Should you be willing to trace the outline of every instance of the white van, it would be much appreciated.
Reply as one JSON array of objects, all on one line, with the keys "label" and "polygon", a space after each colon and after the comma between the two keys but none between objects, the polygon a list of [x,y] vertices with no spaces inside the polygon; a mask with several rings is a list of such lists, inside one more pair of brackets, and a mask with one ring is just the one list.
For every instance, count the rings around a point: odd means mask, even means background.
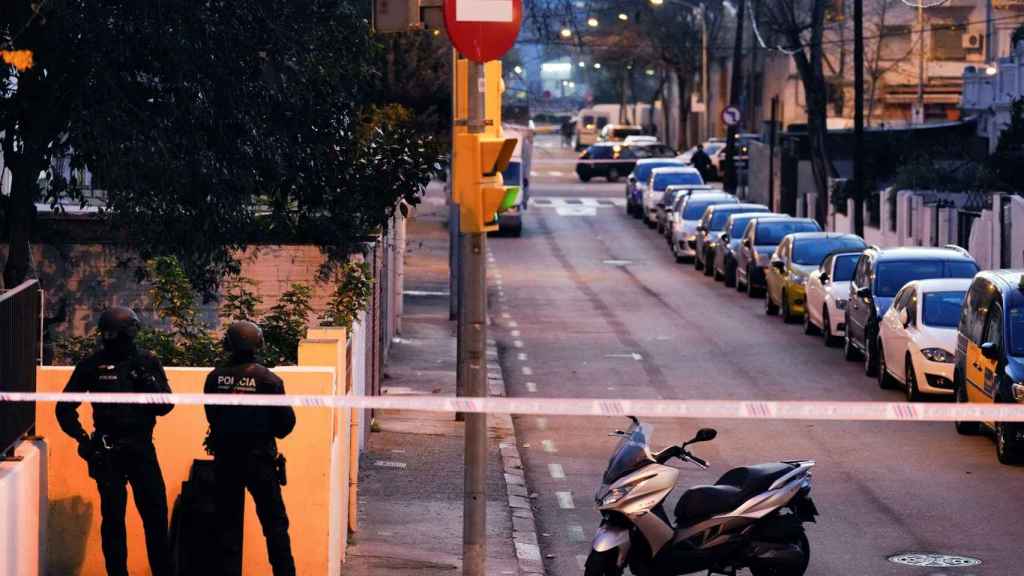
[{"label": "white van", "polygon": [[607,125],[611,123],[613,119],[612,111],[599,109],[598,107],[580,109],[576,119],[574,142],[574,147],[577,151],[582,150],[597,142],[602,129]]}]

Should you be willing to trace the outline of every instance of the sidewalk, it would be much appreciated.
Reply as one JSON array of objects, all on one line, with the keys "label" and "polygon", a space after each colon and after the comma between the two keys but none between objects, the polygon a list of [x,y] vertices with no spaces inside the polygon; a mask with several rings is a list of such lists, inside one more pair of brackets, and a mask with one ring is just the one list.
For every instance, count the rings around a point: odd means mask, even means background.
[{"label": "sidewalk", "polygon": [[[360,463],[358,532],[352,536],[342,573],[346,576],[461,575],[463,491],[463,426],[449,413],[398,411],[376,412],[374,429]],[[393,344],[384,377],[384,394],[454,395],[456,359],[455,323],[448,320],[448,240],[446,222],[447,207],[438,201],[439,189],[432,185],[426,202],[420,205],[408,223],[405,277],[405,304],[401,335]],[[536,541],[521,470],[505,470],[519,466],[511,420],[506,416],[488,418],[490,443],[487,491],[487,575],[516,575],[540,573],[540,558],[536,546],[514,546],[512,503],[517,505],[516,542],[526,537]],[[492,394],[505,393],[493,346],[489,352]]]}]

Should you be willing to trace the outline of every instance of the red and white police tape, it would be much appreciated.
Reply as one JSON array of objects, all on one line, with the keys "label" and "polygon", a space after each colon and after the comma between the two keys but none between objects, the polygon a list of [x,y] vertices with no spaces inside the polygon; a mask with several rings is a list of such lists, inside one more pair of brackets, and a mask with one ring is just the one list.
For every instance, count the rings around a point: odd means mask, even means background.
[{"label": "red and white police tape", "polygon": [[0,402],[80,402],[136,404],[216,405],[282,406],[326,408],[391,409],[445,412],[460,412],[555,416],[632,416],[654,418],[706,418],[777,420],[892,421],[981,421],[1024,422],[1024,404],[973,404],[833,401],[652,400],[537,398],[487,398],[410,396],[256,395],[121,393],[42,393],[0,392]]}]

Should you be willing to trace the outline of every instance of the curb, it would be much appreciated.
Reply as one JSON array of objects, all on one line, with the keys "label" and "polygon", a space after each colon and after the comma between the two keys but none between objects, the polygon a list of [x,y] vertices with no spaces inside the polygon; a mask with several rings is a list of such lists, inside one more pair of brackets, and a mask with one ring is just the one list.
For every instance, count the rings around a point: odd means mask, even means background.
[{"label": "curb", "polygon": [[[507,414],[493,415],[494,422],[492,426],[506,432],[499,444],[499,448],[510,513],[513,525],[513,539],[518,567],[518,576],[544,576],[545,572],[538,542],[536,524],[531,504],[530,493],[526,480],[514,427],[511,416]],[[506,393],[502,367],[498,361],[497,347],[494,340],[489,339],[487,343],[488,375],[488,387],[490,396],[506,397]],[[491,360],[497,370],[492,370]]]}]

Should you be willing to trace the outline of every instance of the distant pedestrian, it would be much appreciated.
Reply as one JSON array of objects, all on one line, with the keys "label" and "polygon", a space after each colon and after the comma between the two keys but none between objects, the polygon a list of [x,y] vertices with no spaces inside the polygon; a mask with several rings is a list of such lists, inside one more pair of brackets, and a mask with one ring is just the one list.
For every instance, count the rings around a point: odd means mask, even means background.
[{"label": "distant pedestrian", "polygon": [[562,147],[568,148],[572,146],[572,139],[575,129],[575,123],[570,120],[563,122],[560,128],[562,139]]},{"label": "distant pedestrian", "polygon": [[702,145],[698,144],[696,149],[691,158],[691,163],[699,172],[703,180],[707,181],[710,175],[711,161],[709,156],[705,153]]},{"label": "distant pedestrian", "polygon": [[[239,576],[241,563],[242,520],[246,488],[251,493],[262,528],[274,576],[295,576],[296,572],[288,531],[289,523],[280,487],[286,483],[284,457],[277,452],[276,439],[286,437],[295,427],[295,415],[292,407],[226,406],[207,405],[205,409],[210,426],[209,449],[214,457],[217,532],[221,538],[220,575]],[[285,394],[283,380],[259,363],[257,355],[263,344],[262,330],[252,322],[241,321],[230,324],[223,343],[230,356],[227,366],[215,368],[206,378],[204,394]]]},{"label": "distant pedestrian", "polygon": [[[92,408],[94,428],[93,435],[87,434],[79,420],[77,402],[59,402],[56,407],[56,416],[61,429],[78,442],[78,453],[88,464],[89,475],[96,481],[100,498],[101,544],[108,576],[128,576],[125,516],[127,500],[127,484],[131,484],[134,501],[143,524],[150,571],[155,576],[169,576],[171,572],[168,544],[168,510],[165,486],[152,438],[156,417],[170,413],[173,404],[94,404]],[[138,317],[129,308],[115,307],[102,312],[98,324],[101,343],[100,350],[78,363],[64,392],[117,393],[171,393],[161,362],[150,352],[137,349],[134,340],[140,325]]]}]

